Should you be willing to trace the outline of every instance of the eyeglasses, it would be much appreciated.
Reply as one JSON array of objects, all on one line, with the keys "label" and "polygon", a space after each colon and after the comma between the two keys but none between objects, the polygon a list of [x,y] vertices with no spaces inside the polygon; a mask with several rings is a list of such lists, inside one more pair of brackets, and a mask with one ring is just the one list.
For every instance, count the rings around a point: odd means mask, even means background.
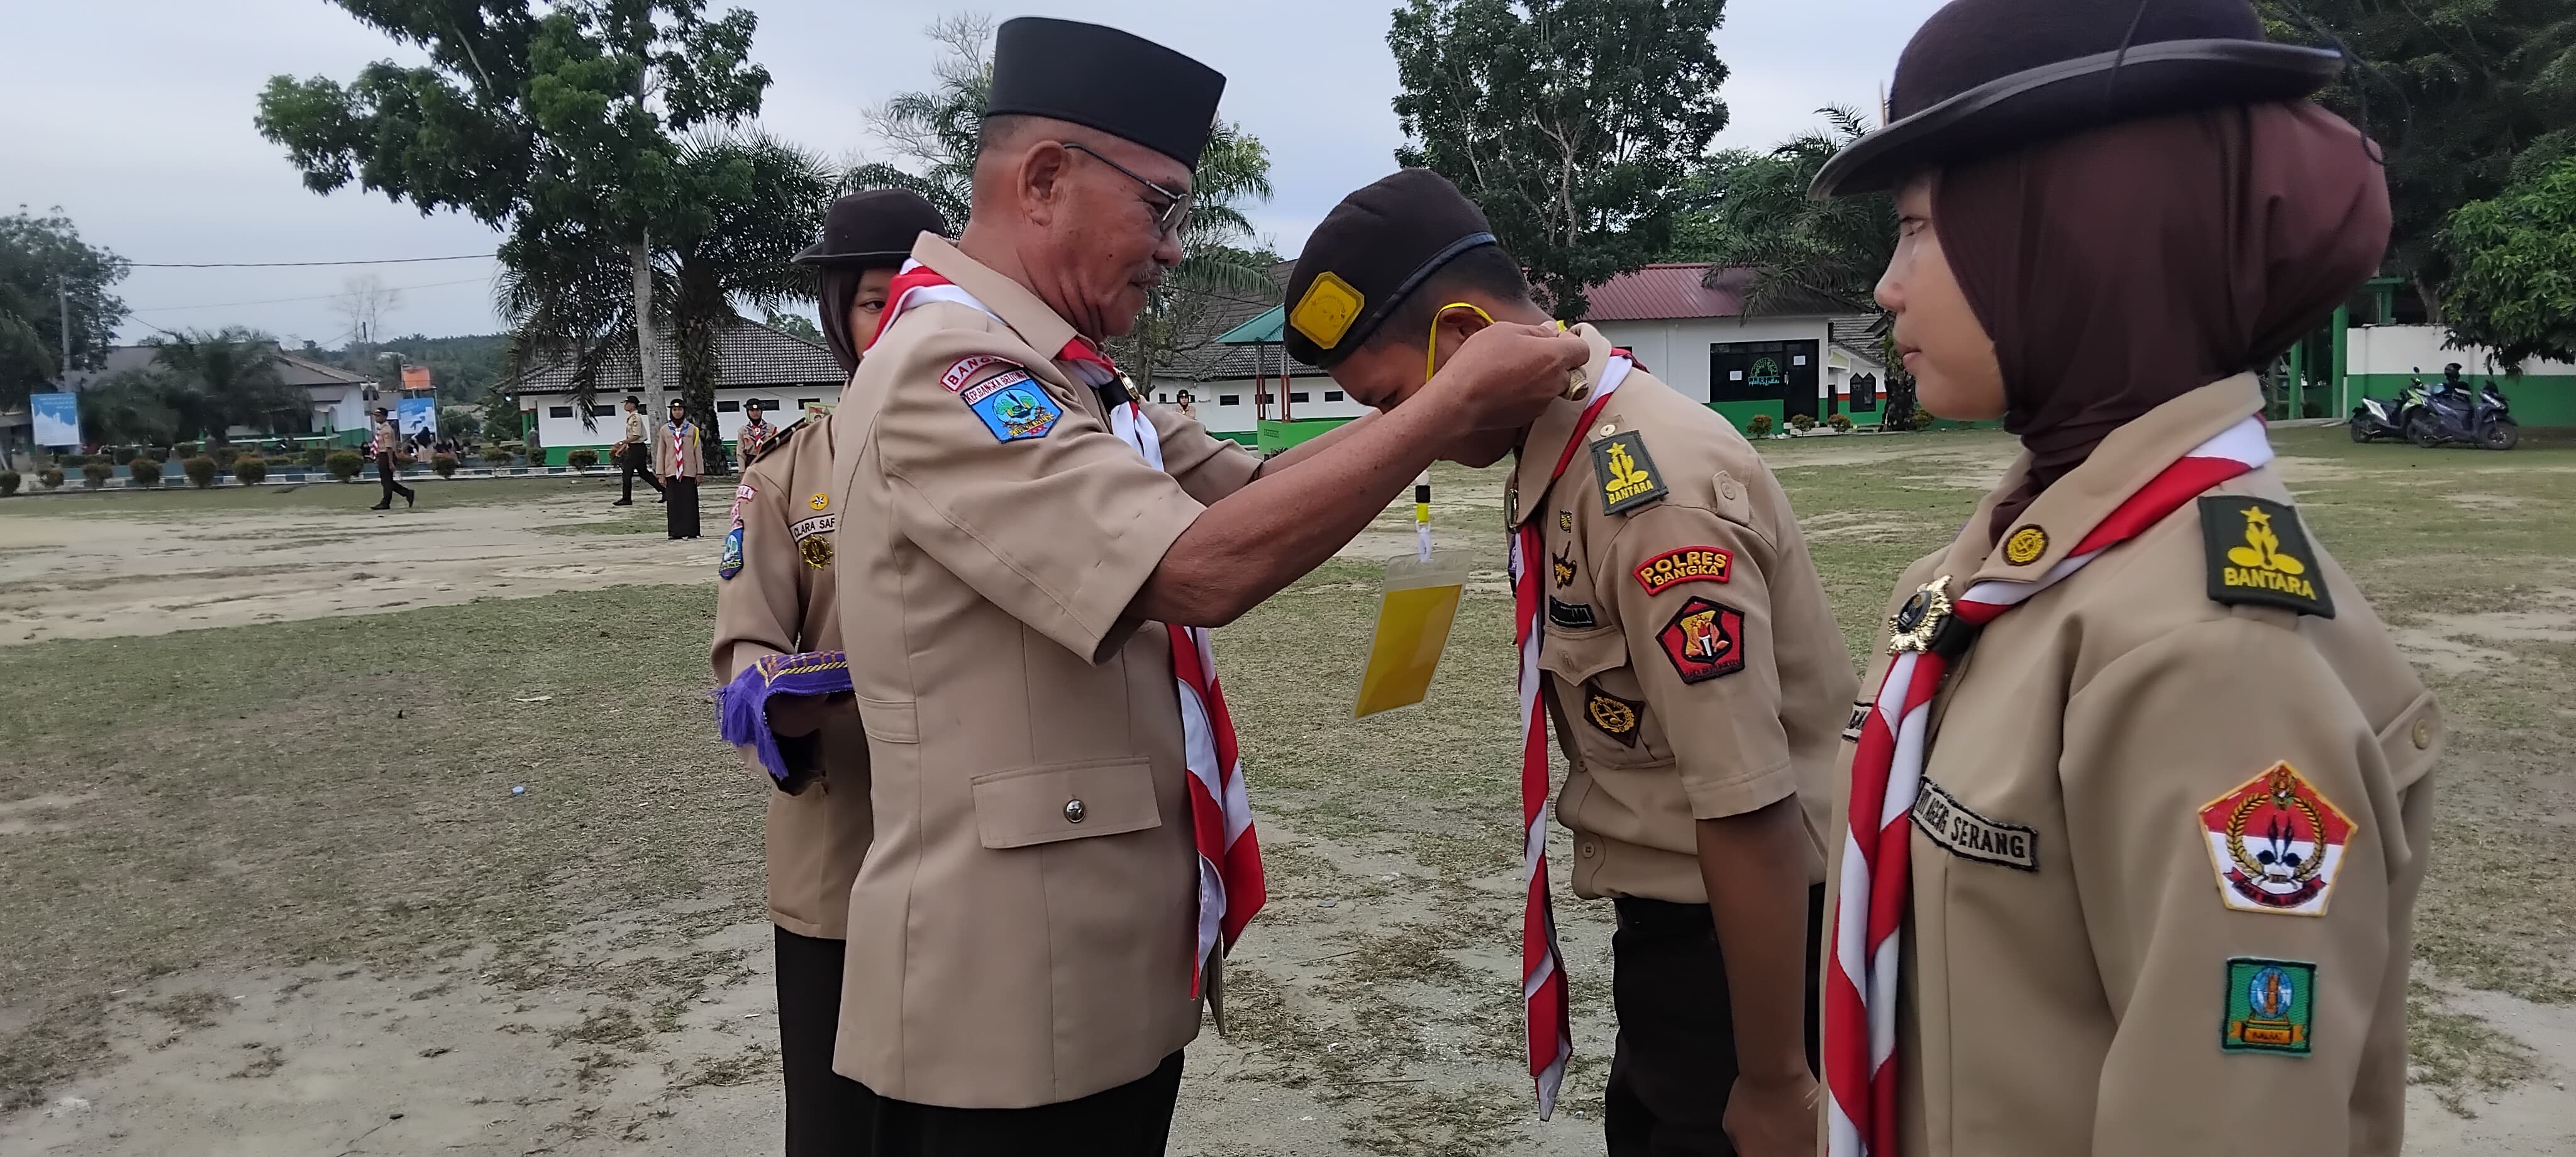
[{"label": "eyeglasses", "polygon": [[1186,222],[1194,199],[1194,193],[1176,192],[1145,178],[1095,150],[1077,142],[1059,141],[1060,147],[1088,154],[1167,200],[1154,210],[1157,227],[1164,236],[1176,236]]}]

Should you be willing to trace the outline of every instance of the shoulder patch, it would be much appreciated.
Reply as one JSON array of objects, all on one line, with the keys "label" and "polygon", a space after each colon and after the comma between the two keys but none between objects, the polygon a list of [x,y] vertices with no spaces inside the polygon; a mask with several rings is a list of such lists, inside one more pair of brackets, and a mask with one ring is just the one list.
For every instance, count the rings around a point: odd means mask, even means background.
[{"label": "shoulder patch", "polygon": [[2038,834],[2028,826],[2000,822],[1984,816],[1965,806],[1938,784],[1926,778],[1909,815],[1913,825],[1933,843],[1962,858],[2036,873]]},{"label": "shoulder patch", "polygon": [[2225,1052],[2263,1052],[2302,1056],[2310,1054],[2316,963],[2237,956],[2226,961],[2226,991],[2220,1048]]},{"label": "shoulder patch", "polygon": [[1589,682],[1584,687],[1586,697],[1584,716],[1594,728],[1627,747],[1636,747],[1645,704],[1610,694]]},{"label": "shoulder patch", "polygon": [[727,532],[718,568],[719,578],[728,580],[739,574],[744,564],[743,538],[745,529],[738,522]]},{"label": "shoulder patch", "polygon": [[1649,596],[1656,595],[1675,585],[1688,582],[1726,583],[1730,577],[1731,552],[1712,546],[1694,546],[1675,549],[1655,556],[1638,565],[1633,572],[1635,578]]},{"label": "shoulder patch", "polygon": [[1742,611],[1695,595],[1688,600],[1658,633],[1658,643],[1684,684],[1698,683],[1742,671],[1745,667]]},{"label": "shoulder patch", "polygon": [[1045,437],[1062,418],[1062,411],[1024,369],[1015,369],[987,379],[965,390],[958,395],[1001,443]]},{"label": "shoulder patch", "polygon": [[1604,513],[1615,515],[1661,500],[1669,491],[1638,434],[1629,430],[1594,441],[1590,446],[1596,480],[1601,489]]},{"label": "shoulder patch", "polygon": [[1590,605],[1582,603],[1568,603],[1550,595],[1547,600],[1549,619],[1552,625],[1569,630],[1587,630],[1595,628],[1598,624],[1596,614]]},{"label": "shoulder patch", "polygon": [[941,381],[944,388],[953,393],[962,391],[978,372],[993,366],[1005,365],[1011,368],[1022,368],[996,355],[974,355],[957,360],[942,375]]},{"label": "shoulder patch", "polygon": [[756,497],[757,489],[753,486],[746,483],[737,485],[728,516],[730,526],[737,528],[743,526],[743,510],[746,503]]},{"label": "shoulder patch", "polygon": [[2204,830],[2222,901],[2229,909],[2254,913],[2323,916],[2354,826],[2351,820],[2287,762],[2279,762],[2204,806],[2197,815]]},{"label": "shoulder patch", "polygon": [[2315,555],[2294,507],[2248,496],[2209,496],[2198,500],[2206,551],[2208,597],[2219,603],[2268,605],[2329,619],[2335,615],[2330,593],[2320,582]]}]

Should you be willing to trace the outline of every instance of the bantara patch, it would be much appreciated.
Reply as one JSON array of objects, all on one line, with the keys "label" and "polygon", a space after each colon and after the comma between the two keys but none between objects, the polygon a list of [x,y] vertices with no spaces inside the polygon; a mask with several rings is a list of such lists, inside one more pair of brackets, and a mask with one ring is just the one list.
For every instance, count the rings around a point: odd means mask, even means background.
[{"label": "bantara patch", "polygon": [[2269,605],[2328,619],[2335,616],[2330,594],[2324,587],[2315,556],[2295,510],[2285,504],[2244,496],[2213,496],[2198,500],[2207,554],[2209,598],[2220,603]]},{"label": "bantara patch", "polygon": [[2030,827],[1996,821],[1967,808],[1937,783],[1924,779],[1910,817],[1915,827],[1937,845],[1959,857],[2031,872],[2037,872],[2037,833]]},{"label": "bantara patch", "polygon": [[2287,762],[2279,762],[2203,807],[2198,817],[2205,831],[2222,899],[2228,908],[2249,912],[2322,916],[2354,827],[2350,819]]},{"label": "bantara patch", "polygon": [[1625,699],[1608,693],[1593,684],[1585,684],[1586,698],[1584,713],[1588,722],[1596,729],[1627,747],[1636,747],[1644,703]]},{"label": "bantara patch", "polygon": [[1709,546],[1696,546],[1672,550],[1649,559],[1635,568],[1634,576],[1649,596],[1656,595],[1670,587],[1682,583],[1700,581],[1724,583],[1730,578],[1731,554],[1723,549]]},{"label": "bantara patch", "polygon": [[1601,489],[1605,514],[1620,514],[1661,500],[1668,491],[1639,435],[1631,430],[1592,442],[1591,448],[1595,477]]},{"label": "bantara patch", "polygon": [[1704,598],[1691,597],[1658,634],[1658,643],[1684,684],[1697,683],[1741,671],[1745,667],[1742,611]]},{"label": "bantara patch", "polygon": [[1564,602],[1551,595],[1547,598],[1549,619],[1554,626],[1570,630],[1589,630],[1598,625],[1594,609],[1587,604]]},{"label": "bantara patch", "polygon": [[2307,962],[2241,957],[2227,960],[2227,991],[2220,1047],[2226,1052],[2262,1052],[2304,1056],[2310,1054],[2316,965]]}]

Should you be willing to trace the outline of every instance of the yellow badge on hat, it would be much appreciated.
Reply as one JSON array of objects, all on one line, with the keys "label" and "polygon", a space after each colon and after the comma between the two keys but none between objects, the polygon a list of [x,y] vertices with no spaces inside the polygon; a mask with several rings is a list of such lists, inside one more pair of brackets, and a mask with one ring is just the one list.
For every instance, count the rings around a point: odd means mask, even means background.
[{"label": "yellow badge on hat", "polygon": [[1288,317],[1288,323],[1323,349],[1331,349],[1339,342],[1359,315],[1365,300],[1362,294],[1332,272],[1324,271],[1315,278]]}]

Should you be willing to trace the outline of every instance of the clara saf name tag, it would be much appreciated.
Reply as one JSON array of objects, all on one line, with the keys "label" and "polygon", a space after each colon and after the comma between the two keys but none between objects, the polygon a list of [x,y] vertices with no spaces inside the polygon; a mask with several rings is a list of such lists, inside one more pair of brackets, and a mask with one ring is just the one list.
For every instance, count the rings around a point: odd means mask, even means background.
[{"label": "clara saf name tag", "polygon": [[2243,496],[2217,496],[2198,499],[2206,547],[2209,597],[2219,603],[2267,605],[2325,618],[2335,616],[2330,592],[2323,585],[2316,558],[2295,509],[2284,504]]},{"label": "clara saf name tag", "polygon": [[1935,844],[1959,857],[2030,872],[2037,872],[2037,833],[2027,826],[1998,822],[1968,808],[1935,782],[1924,779],[1910,816],[1913,825]]}]

